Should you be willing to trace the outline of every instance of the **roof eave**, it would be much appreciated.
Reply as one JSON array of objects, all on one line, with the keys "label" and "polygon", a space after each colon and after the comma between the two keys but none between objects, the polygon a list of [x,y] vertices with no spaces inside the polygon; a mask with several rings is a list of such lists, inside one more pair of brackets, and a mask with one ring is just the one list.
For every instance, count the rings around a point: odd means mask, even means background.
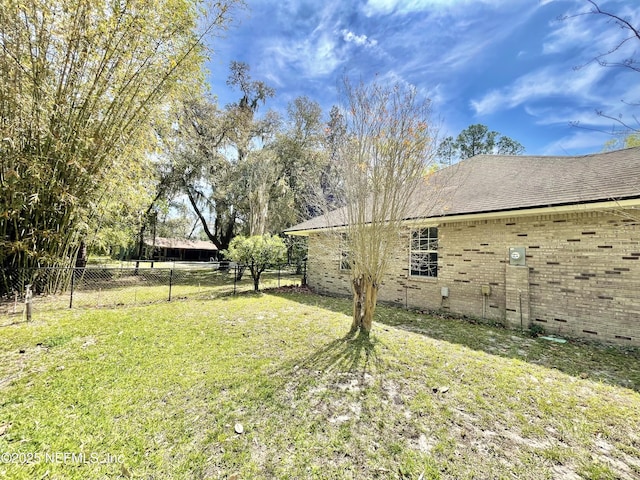
[{"label": "roof eave", "polygon": [[[431,223],[439,223],[445,221],[453,222],[475,220],[493,219],[509,217],[577,213],[607,210],[613,211],[623,209],[640,208],[640,197],[620,200],[610,200],[559,205],[531,207],[526,207],[515,209],[455,214],[424,217],[409,218],[404,221],[407,225]],[[322,227],[307,229],[285,231],[285,235],[296,236],[308,236],[314,233],[325,232],[333,230],[342,232],[346,226],[341,224],[340,226]]]},{"label": "roof eave", "polygon": [[514,209],[455,214],[412,219],[407,219],[407,223],[439,220],[440,221],[455,221],[478,220],[509,217],[580,213],[592,211],[611,211],[634,208],[640,207],[640,197],[618,200],[607,200],[544,206],[525,207]]}]

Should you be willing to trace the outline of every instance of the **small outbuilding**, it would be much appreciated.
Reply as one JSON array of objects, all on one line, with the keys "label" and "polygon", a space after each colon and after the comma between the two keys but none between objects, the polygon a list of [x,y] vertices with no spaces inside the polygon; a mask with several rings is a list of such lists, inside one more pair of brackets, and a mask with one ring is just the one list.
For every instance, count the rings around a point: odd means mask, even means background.
[{"label": "small outbuilding", "polygon": [[[440,170],[429,177],[418,194],[401,232],[401,246],[391,262],[392,268],[379,292],[379,299],[412,308],[442,311],[500,322],[515,328],[541,327],[546,332],[629,345],[640,345],[640,147],[574,157],[479,155]],[[291,227],[286,234],[308,236],[307,281],[315,290],[332,294],[350,294],[350,276],[346,269],[339,235],[326,235],[344,228],[344,215],[338,210]]]},{"label": "small outbuilding", "polygon": [[157,237],[154,239],[145,240],[144,251],[145,258],[161,261],[204,261],[217,260],[218,256],[218,248],[210,241],[180,239],[173,238]]}]

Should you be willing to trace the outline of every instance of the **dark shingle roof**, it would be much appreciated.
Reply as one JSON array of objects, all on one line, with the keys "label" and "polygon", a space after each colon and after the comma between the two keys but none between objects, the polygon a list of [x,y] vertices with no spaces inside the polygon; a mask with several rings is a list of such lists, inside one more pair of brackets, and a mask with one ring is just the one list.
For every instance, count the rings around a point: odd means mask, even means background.
[{"label": "dark shingle roof", "polygon": [[151,239],[146,240],[145,243],[150,246],[153,245],[159,248],[165,248],[189,250],[217,250],[217,247],[211,241],[194,240],[160,237],[156,237],[155,242]]},{"label": "dark shingle roof", "polygon": [[[640,147],[615,151],[574,157],[479,155],[438,171],[419,189],[407,219],[427,218],[506,211],[636,198],[640,198]],[[341,212],[335,211],[291,227],[287,232],[303,231],[343,225]]]}]

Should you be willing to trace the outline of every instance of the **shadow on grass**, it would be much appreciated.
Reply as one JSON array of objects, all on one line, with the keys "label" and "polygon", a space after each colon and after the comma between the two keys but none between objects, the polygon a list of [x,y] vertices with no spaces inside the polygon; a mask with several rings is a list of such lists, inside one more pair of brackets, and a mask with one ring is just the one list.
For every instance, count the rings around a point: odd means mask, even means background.
[{"label": "shadow on grass", "polygon": [[349,335],[332,341],[317,350],[310,355],[299,359],[295,362],[299,367],[321,371],[330,371],[334,370],[342,372],[358,373],[363,375],[366,373],[371,373],[372,363],[377,363],[377,356],[375,351],[376,341],[368,337],[362,335],[354,336]]},{"label": "shadow on grass", "polygon": [[[501,326],[476,323],[470,320],[428,315],[394,306],[378,305],[376,311],[373,332],[380,328],[392,327],[423,335],[432,339],[456,344],[492,355],[519,360],[549,368],[557,369],[572,376],[594,380],[631,389],[640,392],[640,348],[600,344],[571,338],[564,344],[555,343],[541,338],[534,338],[525,333],[515,330],[508,330]],[[325,296],[316,294],[299,292],[291,293],[277,291],[268,293],[282,296],[288,299],[307,305],[325,309],[351,316],[351,299]]]},{"label": "shadow on grass", "polygon": [[367,384],[375,376],[380,380],[381,362],[376,350],[379,341],[362,335],[354,336],[347,335],[324,344],[310,354],[297,357],[280,364],[269,374],[271,383],[275,377],[279,377],[284,384],[279,387],[286,390],[291,389],[298,392],[313,388],[319,382],[336,388],[339,384],[352,382],[358,389]]},{"label": "shadow on grass", "polygon": [[0,323],[0,328],[6,327],[10,327],[29,323],[27,320],[22,317],[19,318],[21,319],[2,323]]}]

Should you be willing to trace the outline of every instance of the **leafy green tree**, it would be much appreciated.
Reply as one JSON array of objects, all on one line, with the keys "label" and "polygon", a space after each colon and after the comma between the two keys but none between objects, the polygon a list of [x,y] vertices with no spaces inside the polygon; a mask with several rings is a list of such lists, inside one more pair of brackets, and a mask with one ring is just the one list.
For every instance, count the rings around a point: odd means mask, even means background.
[{"label": "leafy green tree", "polygon": [[249,153],[242,162],[238,164],[237,169],[238,176],[236,185],[232,186],[237,190],[242,201],[241,206],[246,213],[248,231],[250,236],[266,234],[270,229],[270,223],[274,213],[273,207],[280,192],[280,198],[285,198],[286,188],[279,176],[279,168],[275,154],[272,148],[266,146]]},{"label": "leafy green tree", "polygon": [[[220,110],[212,99],[198,97],[185,101],[177,115],[174,129],[166,143],[171,173],[200,219],[205,233],[221,250],[227,247],[235,234],[242,233],[252,236],[278,231],[309,217],[312,193],[318,188],[326,160],[321,107],[306,97],[299,97],[288,105],[286,120],[270,110],[258,117],[258,108],[275,92],[263,82],[251,79],[248,65],[233,61],[227,84],[240,90],[241,98]],[[206,217],[207,211],[212,212],[216,222],[212,226]]]},{"label": "leafy green tree", "polygon": [[131,163],[146,161],[137,153],[150,150],[143,145],[151,139],[150,126],[165,100],[182,89],[196,88],[203,78],[201,70],[205,51],[203,40],[225,29],[231,17],[233,7],[241,4],[240,0],[205,1],[139,0],[120,2],[89,0],[0,0],[0,219],[0,266],[17,268],[44,265],[69,265],[91,226],[101,199],[118,197],[120,186],[110,180],[115,177],[125,183]]},{"label": "leafy green tree", "polygon": [[226,257],[240,265],[246,266],[250,270],[254,283],[254,290],[259,291],[259,283],[261,275],[267,267],[281,264],[286,258],[287,249],[283,239],[277,236],[273,236],[267,234],[247,237],[241,236],[236,236],[231,242],[228,249],[223,252]]},{"label": "leafy green tree", "polygon": [[277,156],[279,172],[279,188],[272,197],[273,206],[270,224],[273,231],[279,231],[294,224],[307,219],[317,213],[314,208],[316,204],[315,197],[320,186],[322,175],[328,165],[327,151],[325,143],[325,128],[322,118],[322,109],[318,103],[302,95],[288,104],[286,121],[276,137],[272,146]]},{"label": "leafy green tree", "polygon": [[[155,179],[153,168],[145,152],[141,148],[134,158],[122,157],[114,159],[113,171],[118,173],[104,177],[104,185],[96,202],[90,208],[91,213],[87,220],[85,240],[87,245],[89,255],[93,253],[115,255],[128,250],[132,245],[139,228],[140,214],[146,207],[151,200]],[[77,265],[82,263],[81,252],[78,252]]]},{"label": "leafy green tree", "polygon": [[450,136],[445,138],[439,145],[437,155],[441,163],[446,164],[450,164],[476,155],[483,154],[518,155],[524,153],[524,147],[517,141],[505,136],[502,136],[499,132],[490,130],[487,126],[480,124],[474,124],[461,131],[455,139]]},{"label": "leafy green tree", "polygon": [[328,162],[322,172],[320,180],[320,188],[315,197],[319,205],[325,205],[326,210],[329,211],[344,206],[346,196],[344,182],[339,170],[341,152],[343,152],[349,138],[345,116],[339,107],[334,105],[331,109],[329,115],[329,119],[326,125],[324,138],[326,154],[328,158]]},{"label": "leafy green tree", "polygon": [[640,134],[631,134],[625,138],[625,147],[628,148],[640,146]]},{"label": "leafy green tree", "polygon": [[[194,238],[200,239],[198,233],[202,232],[198,228],[200,223],[189,205],[185,202],[183,198],[169,200],[164,200],[158,206],[154,221],[156,237],[193,239]],[[206,236],[202,239],[207,240]]]},{"label": "leafy green tree", "polygon": [[262,234],[268,230],[269,199],[271,189],[278,177],[274,155],[267,147],[274,137],[280,123],[279,116],[271,111],[259,118],[257,114],[259,106],[275,94],[274,90],[263,82],[251,79],[248,65],[240,62],[232,62],[227,84],[240,90],[241,96],[239,100],[220,109],[213,99],[198,94],[185,99],[176,111],[172,129],[165,133],[165,151],[166,161],[164,169],[170,182],[187,197],[208,238],[221,250],[227,247],[232,237],[244,228],[250,234]]},{"label": "leafy green tree", "polygon": [[640,133],[629,133],[625,136],[617,136],[606,142],[604,146],[604,150],[607,151],[636,147],[640,146]]},{"label": "leafy green tree", "polygon": [[300,274],[303,273],[303,268],[307,259],[308,249],[307,237],[295,236],[286,236],[284,240],[287,247],[287,263],[296,266],[296,274]]},{"label": "leafy green tree", "polygon": [[[223,153],[229,141],[228,137],[233,126],[224,111],[218,108],[213,99],[203,96],[195,95],[182,101],[175,114],[174,128],[168,134],[165,143],[166,167],[168,182],[175,191],[186,196],[207,237],[221,250],[225,248],[235,233],[235,226],[238,213],[235,192],[229,188],[235,174],[233,161]],[[213,222],[209,219],[211,213],[214,217]]]},{"label": "leafy green tree", "polygon": [[501,136],[496,144],[496,153],[500,155],[520,155],[525,152],[525,147],[517,141],[505,136]]}]

